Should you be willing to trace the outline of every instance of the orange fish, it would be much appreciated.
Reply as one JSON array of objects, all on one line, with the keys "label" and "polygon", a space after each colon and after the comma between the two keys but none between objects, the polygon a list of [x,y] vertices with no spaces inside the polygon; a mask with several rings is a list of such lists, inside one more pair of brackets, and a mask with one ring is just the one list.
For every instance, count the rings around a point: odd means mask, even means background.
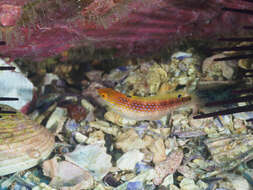
[{"label": "orange fish", "polygon": [[110,88],[103,88],[97,90],[101,97],[109,107],[111,109],[115,112],[126,118],[136,120],[157,120],[168,114],[171,111],[187,103],[191,102],[192,97],[183,91],[179,91],[170,93],[153,96],[145,97],[139,97],[135,96],[129,97],[121,93]]}]

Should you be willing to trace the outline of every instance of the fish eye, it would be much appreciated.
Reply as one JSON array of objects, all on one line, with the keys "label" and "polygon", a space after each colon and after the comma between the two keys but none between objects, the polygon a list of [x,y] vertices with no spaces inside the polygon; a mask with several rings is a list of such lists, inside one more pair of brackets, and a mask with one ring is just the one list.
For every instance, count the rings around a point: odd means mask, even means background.
[{"label": "fish eye", "polygon": [[105,93],[103,93],[101,94],[102,98],[107,98],[107,94]]},{"label": "fish eye", "polygon": [[181,98],[183,96],[180,94],[179,93],[178,98]]}]

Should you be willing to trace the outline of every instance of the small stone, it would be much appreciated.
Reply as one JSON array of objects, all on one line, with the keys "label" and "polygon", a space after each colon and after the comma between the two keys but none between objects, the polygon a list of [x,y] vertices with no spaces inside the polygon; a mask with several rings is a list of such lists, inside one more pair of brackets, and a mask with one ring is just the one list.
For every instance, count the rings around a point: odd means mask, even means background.
[{"label": "small stone", "polygon": [[[206,190],[209,186],[209,185],[201,180],[198,180],[196,184],[198,185],[201,190],[204,189],[202,190]],[[245,179],[245,181],[246,181],[246,180]]]},{"label": "small stone", "polygon": [[67,110],[64,108],[56,107],[56,108],[52,114],[51,114],[49,119],[48,120],[46,124],[46,128],[51,129],[49,130],[60,128],[62,128],[67,118]]},{"label": "small stone", "polygon": [[137,162],[135,166],[136,173],[138,174],[144,171],[146,171],[152,168],[151,166],[145,163],[141,162]]},{"label": "small stone", "polygon": [[123,126],[132,126],[136,124],[136,121],[135,120],[127,119],[122,117],[118,114],[117,113],[112,111],[109,111],[105,113],[104,118],[109,121],[116,124],[116,125]]},{"label": "small stone", "polygon": [[86,142],[85,141],[89,138],[88,137],[84,135],[79,132],[76,132],[74,136],[75,140],[79,143],[81,144]]},{"label": "small stone", "polygon": [[237,175],[232,173],[226,173],[224,176],[228,181],[232,183],[233,188],[236,190],[251,190],[252,188],[245,178],[242,176]]},{"label": "small stone", "polygon": [[103,79],[102,78],[103,71],[99,70],[93,70],[91,71],[90,71],[86,73],[86,77],[91,81],[95,81],[99,82]]},{"label": "small stone", "polygon": [[90,132],[89,137],[86,141],[87,144],[94,144],[98,143],[101,144],[105,144],[104,133],[101,131],[95,131],[91,133]]},{"label": "small stone", "polygon": [[89,102],[85,99],[83,99],[81,100],[81,104],[86,110],[90,111],[90,112],[95,110],[94,106]]},{"label": "small stone", "polygon": [[174,183],[174,179],[173,174],[171,174],[166,177],[165,178],[163,181],[163,183],[161,185],[166,187],[169,186],[169,185]]},{"label": "small stone", "polygon": [[129,182],[139,182],[146,183],[144,182],[148,183],[148,182],[150,183],[153,178],[154,180],[155,174],[155,173],[154,169],[150,169],[150,170],[140,173],[140,174],[133,178],[128,182],[126,182],[114,189],[115,190],[123,190],[127,189],[127,186]]},{"label": "small stone", "polygon": [[114,125],[112,127],[108,122],[100,120],[96,120],[96,121],[89,122],[89,125],[90,127],[98,129],[104,132],[105,133],[113,135],[113,136],[117,136],[119,132],[119,128]]},{"label": "small stone", "polygon": [[163,141],[164,140],[160,138],[160,139],[157,140],[148,147],[151,152],[152,152],[154,156],[153,157],[153,161],[154,163],[158,163],[165,160],[166,158],[166,151],[165,146]]},{"label": "small stone", "polygon": [[48,185],[44,183],[40,183],[40,184],[32,188],[32,190],[56,190],[56,189],[51,187]]},{"label": "small stone", "polygon": [[56,161],[60,158],[54,157],[53,159],[45,161],[43,164],[43,171],[44,175],[48,176],[52,179],[49,185],[55,188],[63,190],[67,190],[70,188],[71,190],[75,190],[91,188],[93,186],[93,182],[94,182],[93,178],[89,172],[68,161],[59,161],[61,162]]},{"label": "small stone", "polygon": [[181,190],[200,190],[200,188],[195,184],[194,180],[187,178],[183,178],[183,179],[180,183]]},{"label": "small stone", "polygon": [[182,165],[176,170],[184,176],[184,177],[194,179],[197,177],[195,171],[194,173],[194,169],[190,167],[189,167],[186,165]]},{"label": "small stone", "polygon": [[192,57],[192,54],[191,53],[181,52],[180,51],[175,53],[171,56],[171,59],[175,59],[179,61],[182,61],[183,59]]},{"label": "small stone", "polygon": [[127,152],[134,149],[140,149],[144,148],[148,145],[144,140],[140,138],[134,129],[130,129],[123,133],[119,134],[116,140],[116,147],[122,149],[123,152]]},{"label": "small stone", "polygon": [[127,185],[127,190],[144,190],[144,187],[142,182],[138,181],[134,182],[129,182]]},{"label": "small stone", "polygon": [[85,119],[87,115],[87,113],[84,107],[80,105],[76,104],[66,104],[68,105],[63,106],[67,108],[69,117],[73,119],[77,122],[79,122]]},{"label": "small stone", "polygon": [[94,190],[107,190],[103,184],[98,184],[95,188]]},{"label": "small stone", "polygon": [[85,170],[88,170],[94,176],[96,180],[100,180],[109,172],[112,167],[111,160],[111,156],[106,153],[106,148],[102,146],[99,144],[92,144],[87,146],[81,145],[77,145],[74,151],[70,153],[65,154],[65,159],[70,162],[71,162]]},{"label": "small stone", "polygon": [[61,79],[55,74],[51,73],[47,73],[44,78],[43,85],[44,86],[49,85],[53,83],[53,81],[57,81]]},{"label": "small stone", "polygon": [[223,54],[218,54],[216,55],[215,55],[205,59],[203,63],[202,68],[203,73],[207,75],[206,79],[211,80],[215,80],[217,77],[219,80],[228,79],[226,80],[230,80],[232,79],[235,72],[234,71],[234,67],[235,69],[234,63],[230,61],[225,61],[215,62],[214,59],[218,58],[222,58],[226,56]]},{"label": "small stone", "polygon": [[117,167],[121,169],[122,170],[134,170],[135,166],[137,162],[141,162],[144,157],[144,154],[138,150],[131,150],[131,151],[124,153],[117,161]]},{"label": "small stone", "polygon": [[156,163],[155,170],[157,175],[153,182],[154,182],[155,185],[160,185],[163,181],[166,176],[170,174],[173,174],[177,169],[180,165],[182,161],[184,155],[181,149],[171,152],[170,154],[165,161],[161,162],[157,164]]},{"label": "small stone", "polygon": [[141,149],[144,154],[144,156],[143,161],[147,163],[148,163],[152,162],[153,158],[153,153],[151,152],[146,148],[142,149]]},{"label": "small stone", "polygon": [[74,120],[70,119],[68,119],[65,123],[64,127],[64,131],[66,136],[71,137],[73,136],[75,132],[77,132],[80,126],[81,125]]},{"label": "small stone", "polygon": [[169,186],[169,190],[180,190],[178,187],[173,184],[170,184]]}]

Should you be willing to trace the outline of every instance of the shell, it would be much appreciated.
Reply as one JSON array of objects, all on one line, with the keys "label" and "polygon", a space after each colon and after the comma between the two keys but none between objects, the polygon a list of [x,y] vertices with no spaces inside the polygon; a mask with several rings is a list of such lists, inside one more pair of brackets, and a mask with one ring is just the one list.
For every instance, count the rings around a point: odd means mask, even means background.
[{"label": "shell", "polygon": [[[36,123],[20,112],[15,113],[17,114],[11,115],[1,115],[0,122],[0,176],[2,176],[27,169],[28,169],[36,165],[43,160],[47,158],[52,151],[54,147],[54,137],[47,129],[40,125]],[[12,108],[8,106],[4,105],[0,105],[1,109],[5,111],[17,111]]]},{"label": "shell", "polygon": [[212,156],[218,167],[222,168],[222,170],[228,170],[232,169],[241,163],[249,160],[253,158],[252,148],[253,144],[253,135],[249,134],[243,134],[241,135],[235,135],[219,137],[215,138],[211,138],[205,141],[205,143],[207,146]]}]

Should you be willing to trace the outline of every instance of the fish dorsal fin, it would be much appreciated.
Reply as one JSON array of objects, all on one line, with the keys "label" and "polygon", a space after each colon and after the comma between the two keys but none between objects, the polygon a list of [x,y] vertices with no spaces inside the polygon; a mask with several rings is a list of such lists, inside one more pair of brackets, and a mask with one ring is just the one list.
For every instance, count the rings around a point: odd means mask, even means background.
[{"label": "fish dorsal fin", "polygon": [[175,91],[177,92],[173,92],[164,94],[165,93],[155,95],[153,96],[142,97],[138,96],[131,96],[132,101],[133,100],[146,101],[150,101],[155,100],[153,101],[159,100],[157,101],[162,100],[166,100],[180,97],[181,96],[187,96],[186,93],[187,92],[181,91]]}]

